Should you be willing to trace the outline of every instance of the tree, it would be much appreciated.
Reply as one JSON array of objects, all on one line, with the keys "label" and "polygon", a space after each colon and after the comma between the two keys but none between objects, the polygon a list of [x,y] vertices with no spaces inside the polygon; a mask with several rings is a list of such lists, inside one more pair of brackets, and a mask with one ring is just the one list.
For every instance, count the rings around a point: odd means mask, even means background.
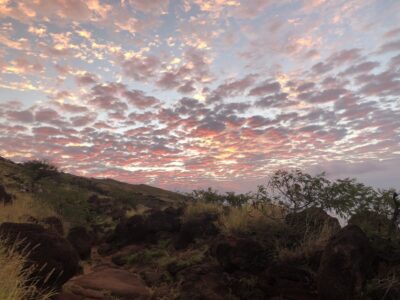
[{"label": "tree", "polygon": [[267,196],[266,199],[271,199],[275,202],[291,211],[296,212],[312,206],[326,208],[328,204],[330,182],[327,178],[326,180],[324,172],[315,176],[305,173],[298,169],[290,171],[282,170],[276,171],[270,178],[265,188]]},{"label": "tree", "polygon": [[21,163],[23,164],[21,165],[25,167],[25,169],[32,178],[35,181],[40,179],[44,177],[55,176],[53,175],[58,174],[58,168],[53,164],[46,160],[30,160],[28,161]]}]

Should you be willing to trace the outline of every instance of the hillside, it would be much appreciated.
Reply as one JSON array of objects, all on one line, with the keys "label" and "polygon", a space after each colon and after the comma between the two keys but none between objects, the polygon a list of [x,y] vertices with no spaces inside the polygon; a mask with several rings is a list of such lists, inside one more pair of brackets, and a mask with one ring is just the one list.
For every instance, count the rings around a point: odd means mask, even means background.
[{"label": "hillside", "polygon": [[[195,192],[189,197],[145,185],[133,185],[109,179],[91,179],[64,173],[43,162],[17,163],[0,158],[0,200],[4,203],[0,212],[0,299],[11,300],[142,300],[226,300],[346,300],[400,300],[400,237],[397,194],[393,189],[382,194],[351,179],[330,182],[322,175],[312,176],[297,170],[293,172],[277,171],[267,186],[288,187],[282,198],[271,198],[271,191],[263,188],[254,194],[220,194],[211,189]],[[328,214],[329,208],[348,215],[348,225],[343,228],[336,218]]]},{"label": "hillside", "polygon": [[4,186],[8,193],[14,195],[16,202],[20,199],[31,199],[49,206],[69,222],[79,224],[87,222],[92,223],[94,218],[104,218],[112,215],[117,219],[128,212],[135,209],[161,208],[169,206],[175,206],[185,199],[183,195],[147,185],[143,184],[132,184],[120,182],[112,179],[99,179],[82,177],[62,172],[49,170],[42,170],[36,166],[25,164],[20,164],[0,157],[0,184]]}]

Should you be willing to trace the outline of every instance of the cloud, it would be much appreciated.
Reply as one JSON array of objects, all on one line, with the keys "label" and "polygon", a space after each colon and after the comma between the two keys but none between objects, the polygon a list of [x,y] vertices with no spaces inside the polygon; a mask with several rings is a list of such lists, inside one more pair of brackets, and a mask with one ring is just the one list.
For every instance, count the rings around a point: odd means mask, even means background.
[{"label": "cloud", "polygon": [[6,112],[6,116],[9,120],[24,123],[32,123],[34,119],[34,117],[32,111],[28,110],[23,110],[21,111],[8,111]]},{"label": "cloud", "polygon": [[252,96],[260,96],[268,94],[276,93],[280,91],[281,87],[281,86],[279,82],[275,82],[267,81],[260,85],[250,90],[249,95]]}]

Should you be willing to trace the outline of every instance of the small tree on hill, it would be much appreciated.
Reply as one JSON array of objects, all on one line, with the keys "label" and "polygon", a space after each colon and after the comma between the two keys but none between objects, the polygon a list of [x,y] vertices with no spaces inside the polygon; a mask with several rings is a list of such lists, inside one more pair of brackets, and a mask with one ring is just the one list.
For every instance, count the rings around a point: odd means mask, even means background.
[{"label": "small tree on hill", "polygon": [[32,178],[35,181],[40,179],[44,177],[55,176],[53,175],[58,174],[58,168],[53,164],[46,160],[30,160],[25,162],[24,163],[23,161],[22,166],[24,166],[28,173]]}]

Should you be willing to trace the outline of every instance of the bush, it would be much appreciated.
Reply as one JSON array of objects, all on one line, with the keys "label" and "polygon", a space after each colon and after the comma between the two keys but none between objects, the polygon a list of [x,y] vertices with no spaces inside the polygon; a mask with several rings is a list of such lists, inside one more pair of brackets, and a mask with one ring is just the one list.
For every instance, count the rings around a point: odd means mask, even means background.
[{"label": "bush", "polygon": [[271,205],[267,208],[261,209],[257,206],[248,204],[240,207],[233,207],[229,209],[229,211],[221,216],[221,223],[224,231],[228,234],[243,234],[260,231],[267,227],[268,227],[282,219],[284,215],[284,211],[279,209],[276,205]]},{"label": "bush", "polygon": [[58,174],[58,169],[57,167],[46,160],[31,160],[29,161],[23,162],[22,165],[25,169],[30,177],[35,181],[45,177],[53,176],[57,174]]},{"label": "bush", "polygon": [[201,201],[194,201],[190,203],[189,202],[185,209],[183,217],[184,221],[186,221],[192,219],[201,214],[207,213],[208,214],[215,214],[220,215],[223,211],[223,206],[220,204],[216,203],[212,203]]}]

